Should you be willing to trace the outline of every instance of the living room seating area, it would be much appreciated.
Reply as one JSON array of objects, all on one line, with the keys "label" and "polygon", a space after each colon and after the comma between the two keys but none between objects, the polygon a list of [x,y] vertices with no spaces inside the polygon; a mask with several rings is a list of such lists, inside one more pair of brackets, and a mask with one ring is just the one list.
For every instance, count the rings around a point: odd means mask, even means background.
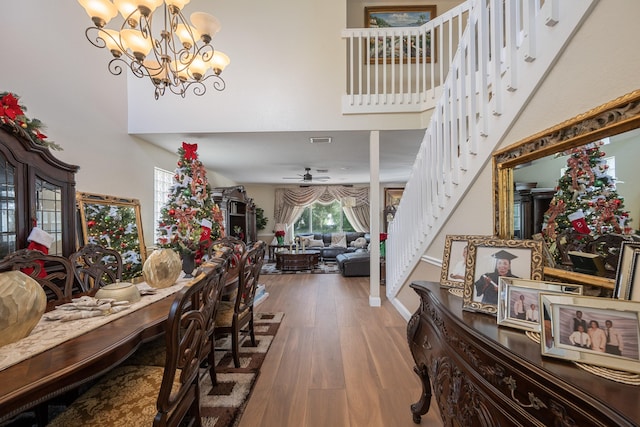
[{"label": "living room seating area", "polygon": [[319,233],[299,235],[297,236],[304,245],[306,249],[319,251],[321,260],[336,260],[337,256],[341,254],[356,252],[357,249],[366,249],[370,241],[370,237],[369,233],[361,232],[346,232],[342,233]]}]

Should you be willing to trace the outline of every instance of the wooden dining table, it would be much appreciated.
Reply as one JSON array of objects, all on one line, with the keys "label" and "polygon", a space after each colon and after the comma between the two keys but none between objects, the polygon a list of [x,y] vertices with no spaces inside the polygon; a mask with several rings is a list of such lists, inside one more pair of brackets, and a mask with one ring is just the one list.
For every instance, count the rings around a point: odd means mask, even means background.
[{"label": "wooden dining table", "polygon": [[89,332],[71,339],[0,371],[0,423],[51,398],[62,394],[100,376],[130,356],[143,343],[164,333],[164,327],[174,296],[170,295],[157,301],[101,326]]}]

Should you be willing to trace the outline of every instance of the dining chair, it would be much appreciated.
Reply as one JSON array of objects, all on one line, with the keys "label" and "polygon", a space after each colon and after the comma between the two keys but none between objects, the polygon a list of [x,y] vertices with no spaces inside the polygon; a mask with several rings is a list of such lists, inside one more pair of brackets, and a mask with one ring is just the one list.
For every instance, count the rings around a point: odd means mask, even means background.
[{"label": "dining chair", "polygon": [[121,254],[113,249],[108,248],[95,244],[87,244],[69,256],[74,272],[76,278],[84,292],[94,295],[100,287],[119,281],[122,277],[123,266]]},{"label": "dining chair", "polygon": [[137,426],[171,426],[186,425],[201,426],[199,403],[199,375],[202,353],[207,345],[208,323],[217,303],[223,275],[222,265],[220,264],[201,273],[177,293],[172,304],[166,324],[166,356],[164,366],[149,366],[123,365],[112,370],[71,404],[67,409],[50,423],[51,427],[91,426],[95,427],[120,425]]},{"label": "dining chair", "polygon": [[[215,320],[221,296],[227,280],[227,272],[231,261],[232,249],[228,247],[222,247],[217,252],[215,257],[210,258],[197,269],[196,271],[210,275],[219,274],[220,278],[216,278],[216,285],[210,288],[211,294],[208,299],[216,300],[216,302],[207,318],[207,336],[201,356],[201,366],[207,366],[211,379],[213,385],[217,384],[215,365],[214,336],[215,324]],[[136,365],[164,366],[166,357],[166,337],[161,336],[144,344],[128,359],[123,363]],[[199,301],[194,301],[195,306],[201,303]]]},{"label": "dining chair", "polygon": [[250,249],[246,250],[241,259],[240,264],[238,288],[233,301],[221,301],[215,321],[215,336],[231,335],[232,344],[232,353],[235,367],[240,368],[239,345],[240,333],[248,333],[251,340],[252,346],[256,346],[254,326],[254,299],[261,269],[263,265],[266,247],[265,241],[257,241]]},{"label": "dining chair", "polygon": [[70,302],[73,294],[74,274],[69,260],[61,256],[45,254],[39,250],[22,249],[8,255],[0,261],[0,271],[4,271],[19,270],[36,280],[42,287],[45,292],[47,299],[47,306],[46,311],[50,311],[56,306],[65,303]]}]

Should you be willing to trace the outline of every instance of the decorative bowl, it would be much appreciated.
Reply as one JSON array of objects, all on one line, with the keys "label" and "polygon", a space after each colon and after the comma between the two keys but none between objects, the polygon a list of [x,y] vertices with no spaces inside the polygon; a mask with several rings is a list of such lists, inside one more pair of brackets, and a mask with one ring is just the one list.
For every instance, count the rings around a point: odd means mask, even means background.
[{"label": "decorative bowl", "polygon": [[97,299],[114,299],[117,301],[128,301],[132,303],[139,301],[141,297],[139,290],[133,283],[125,282],[117,282],[102,287],[96,292],[95,297]]}]

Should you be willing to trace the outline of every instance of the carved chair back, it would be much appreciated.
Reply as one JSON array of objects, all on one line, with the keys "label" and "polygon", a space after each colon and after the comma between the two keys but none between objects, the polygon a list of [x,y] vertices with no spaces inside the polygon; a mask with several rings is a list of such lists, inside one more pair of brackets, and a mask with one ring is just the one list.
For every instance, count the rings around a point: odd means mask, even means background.
[{"label": "carved chair back", "polygon": [[188,413],[199,418],[199,371],[204,352],[210,348],[208,328],[211,316],[219,302],[223,275],[223,262],[204,271],[178,292],[170,309],[166,331],[166,355],[164,371],[157,403],[158,411],[154,421],[154,426],[180,426]]},{"label": "carved chair back", "polygon": [[37,250],[22,249],[8,255],[0,261],[0,271],[4,271],[19,270],[36,280],[43,288],[47,297],[47,311],[52,310],[56,306],[65,303],[70,302],[73,294],[74,275],[71,263],[66,258],[59,256],[45,254]]},{"label": "carved chair back", "polygon": [[84,291],[93,294],[101,287],[121,280],[123,267],[121,255],[115,250],[111,249],[95,244],[87,244],[71,255],[70,260],[77,280]]}]

